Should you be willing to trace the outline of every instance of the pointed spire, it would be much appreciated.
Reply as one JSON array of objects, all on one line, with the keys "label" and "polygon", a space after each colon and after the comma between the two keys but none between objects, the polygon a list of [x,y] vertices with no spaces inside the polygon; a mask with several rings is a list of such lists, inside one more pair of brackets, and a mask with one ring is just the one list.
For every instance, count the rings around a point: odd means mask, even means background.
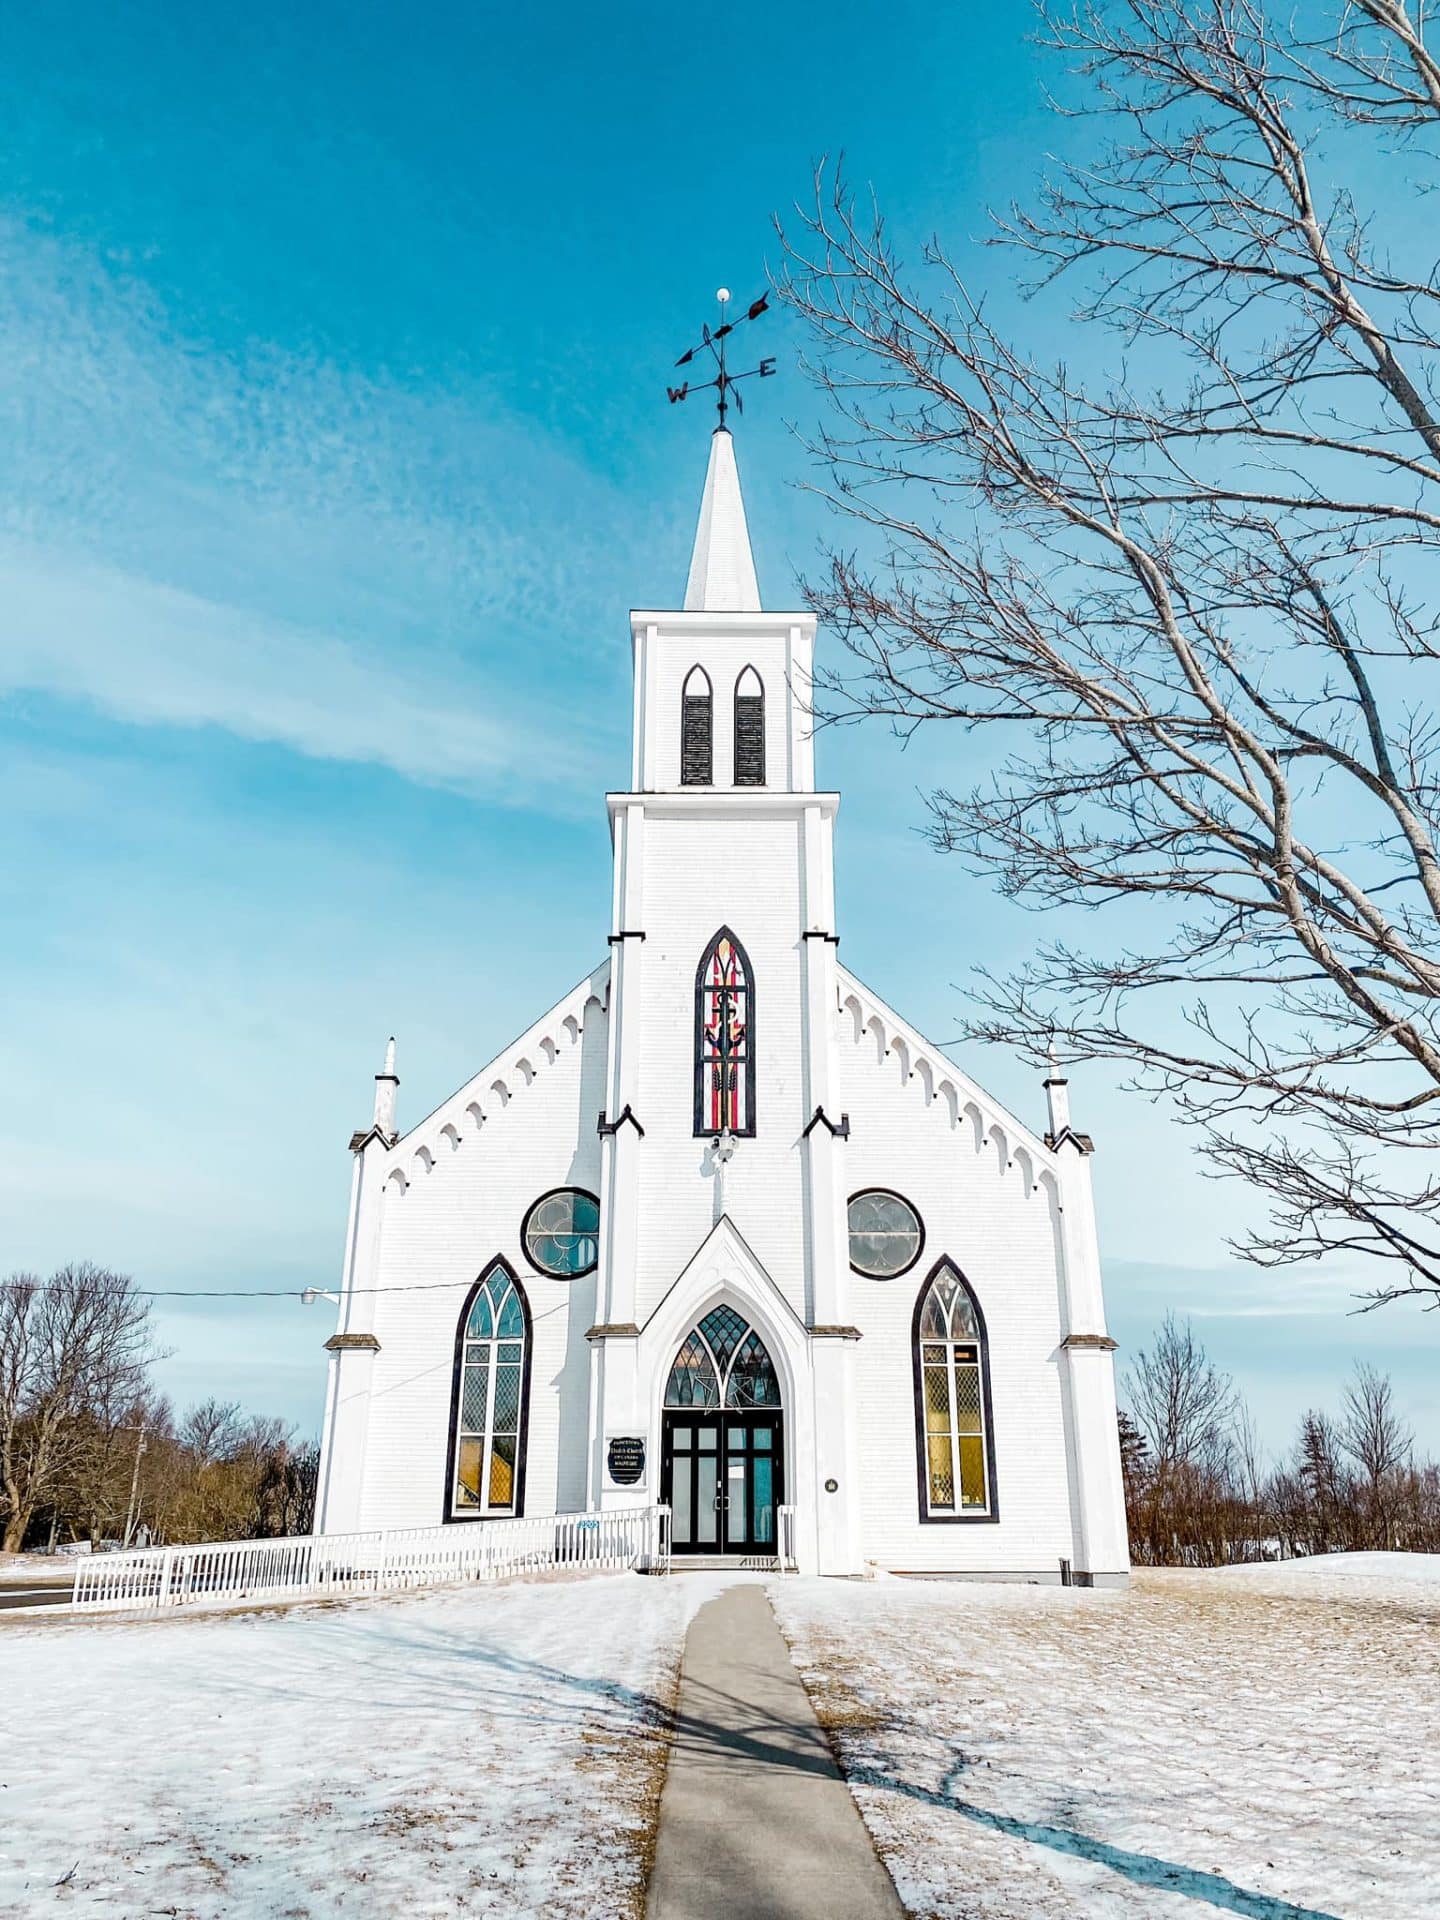
[{"label": "pointed spire", "polygon": [[399,1082],[395,1069],[395,1039],[391,1035],[386,1046],[383,1070],[376,1078],[373,1124],[389,1141],[396,1137],[396,1098]]},{"label": "pointed spire", "polygon": [[731,435],[723,426],[714,432],[684,602],[686,611],[761,611],[761,605]]}]

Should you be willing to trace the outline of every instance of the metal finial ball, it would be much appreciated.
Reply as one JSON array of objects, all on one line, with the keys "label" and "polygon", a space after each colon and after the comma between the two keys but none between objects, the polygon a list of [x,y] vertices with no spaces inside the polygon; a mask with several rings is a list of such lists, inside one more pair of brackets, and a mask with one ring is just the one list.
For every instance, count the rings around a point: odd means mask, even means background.
[{"label": "metal finial ball", "polygon": [[717,288],[716,297],[717,301],[723,304],[728,302],[731,297],[730,290],[725,287]]}]

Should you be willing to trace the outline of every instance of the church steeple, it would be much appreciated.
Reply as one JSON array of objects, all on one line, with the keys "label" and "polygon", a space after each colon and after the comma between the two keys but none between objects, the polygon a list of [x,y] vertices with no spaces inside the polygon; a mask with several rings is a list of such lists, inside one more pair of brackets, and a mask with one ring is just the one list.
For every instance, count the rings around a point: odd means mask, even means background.
[{"label": "church steeple", "polygon": [[712,436],[707,473],[684,602],[685,611],[760,612],[761,604],[731,435],[722,425]]}]

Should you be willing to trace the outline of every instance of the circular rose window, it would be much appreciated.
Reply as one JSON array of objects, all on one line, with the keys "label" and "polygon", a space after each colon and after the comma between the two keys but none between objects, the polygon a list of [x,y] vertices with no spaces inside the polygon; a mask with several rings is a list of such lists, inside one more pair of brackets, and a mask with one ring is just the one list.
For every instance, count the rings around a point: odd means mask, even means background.
[{"label": "circular rose window", "polygon": [[850,1265],[857,1271],[875,1278],[893,1278],[907,1271],[918,1259],[923,1243],[923,1230],[917,1212],[901,1196],[886,1190],[868,1190],[856,1194],[849,1200],[848,1213]]},{"label": "circular rose window", "polygon": [[538,1271],[566,1280],[592,1271],[598,1262],[599,1199],[581,1189],[558,1189],[540,1197],[529,1209],[521,1232],[525,1256]]}]

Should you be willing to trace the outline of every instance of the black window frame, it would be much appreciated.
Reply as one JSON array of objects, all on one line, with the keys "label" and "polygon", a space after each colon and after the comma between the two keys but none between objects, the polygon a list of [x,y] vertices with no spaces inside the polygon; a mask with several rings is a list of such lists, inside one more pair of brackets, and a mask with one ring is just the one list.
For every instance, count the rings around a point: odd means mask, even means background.
[{"label": "black window frame", "polygon": [[746,1029],[744,1127],[732,1130],[735,1138],[754,1138],[756,1133],[755,1089],[756,1071],[756,975],[743,945],[728,924],[722,926],[705,946],[696,969],[692,1044],[694,1093],[693,1112],[693,1138],[715,1138],[718,1132],[706,1116],[707,1065],[704,1042],[704,1009],[705,977],[720,942],[728,938],[735,951],[746,982]]},{"label": "black window frame", "polygon": [[[733,784],[737,787],[762,787],[766,785],[765,695],[764,682],[753,664],[747,664],[737,677],[733,695],[733,734],[732,738]],[[753,747],[755,755],[753,777],[748,777],[742,767],[742,709],[752,725],[758,719],[758,729],[755,739],[747,744]],[[758,694],[745,694],[740,691],[747,677],[752,675],[760,690]]]},{"label": "black window frame", "polygon": [[[680,741],[680,786],[714,786],[714,704],[711,677],[703,666],[697,661],[686,673],[681,692]],[[697,729],[703,729],[703,779],[698,771],[691,772],[691,755],[698,750],[698,739],[691,737]],[[697,673],[703,681],[705,690],[702,694],[689,691]],[[692,718],[697,724],[692,729]]]},{"label": "black window frame", "polygon": [[[870,1183],[847,1197],[847,1259],[851,1272],[881,1284],[888,1284],[909,1274],[922,1258],[926,1243],[926,1228],[924,1218],[917,1206],[903,1192]],[[859,1266],[850,1257],[849,1208],[856,1200],[874,1193],[896,1200],[908,1208],[917,1225],[919,1237],[914,1254],[904,1266],[889,1274],[877,1274]]]},{"label": "black window frame", "polygon": [[[521,1222],[519,1241],[522,1256],[535,1272],[547,1279],[566,1285],[595,1272],[599,1263],[599,1224],[600,1200],[598,1195],[572,1184],[567,1183],[547,1190],[536,1197],[526,1209]],[[562,1194],[574,1194],[594,1202],[597,1214],[596,1242],[597,1246],[596,1259],[589,1265],[571,1272],[562,1273],[543,1266],[533,1257],[528,1244],[528,1231],[530,1222],[535,1212],[544,1202]]]},{"label": "black window frame", "polygon": [[[916,1296],[911,1319],[911,1345],[916,1447],[918,1517],[922,1525],[988,1525],[999,1523],[998,1485],[994,1439],[988,1327],[977,1292],[957,1262],[947,1255],[941,1255],[930,1268]],[[927,1457],[921,1331],[921,1316],[930,1288],[941,1271],[948,1268],[963,1287],[973,1308],[978,1326],[989,1510],[983,1513],[934,1513],[929,1510]]]},{"label": "black window frame", "polygon": [[[498,1253],[487,1263],[465,1295],[456,1325],[442,1517],[444,1524],[480,1524],[524,1517],[533,1336],[533,1322],[528,1296],[518,1274],[504,1256]],[[519,1299],[524,1325],[520,1404],[516,1435],[515,1501],[511,1510],[502,1514],[454,1512],[454,1484],[467,1322],[471,1309],[483,1285],[497,1270],[505,1272]]]}]

